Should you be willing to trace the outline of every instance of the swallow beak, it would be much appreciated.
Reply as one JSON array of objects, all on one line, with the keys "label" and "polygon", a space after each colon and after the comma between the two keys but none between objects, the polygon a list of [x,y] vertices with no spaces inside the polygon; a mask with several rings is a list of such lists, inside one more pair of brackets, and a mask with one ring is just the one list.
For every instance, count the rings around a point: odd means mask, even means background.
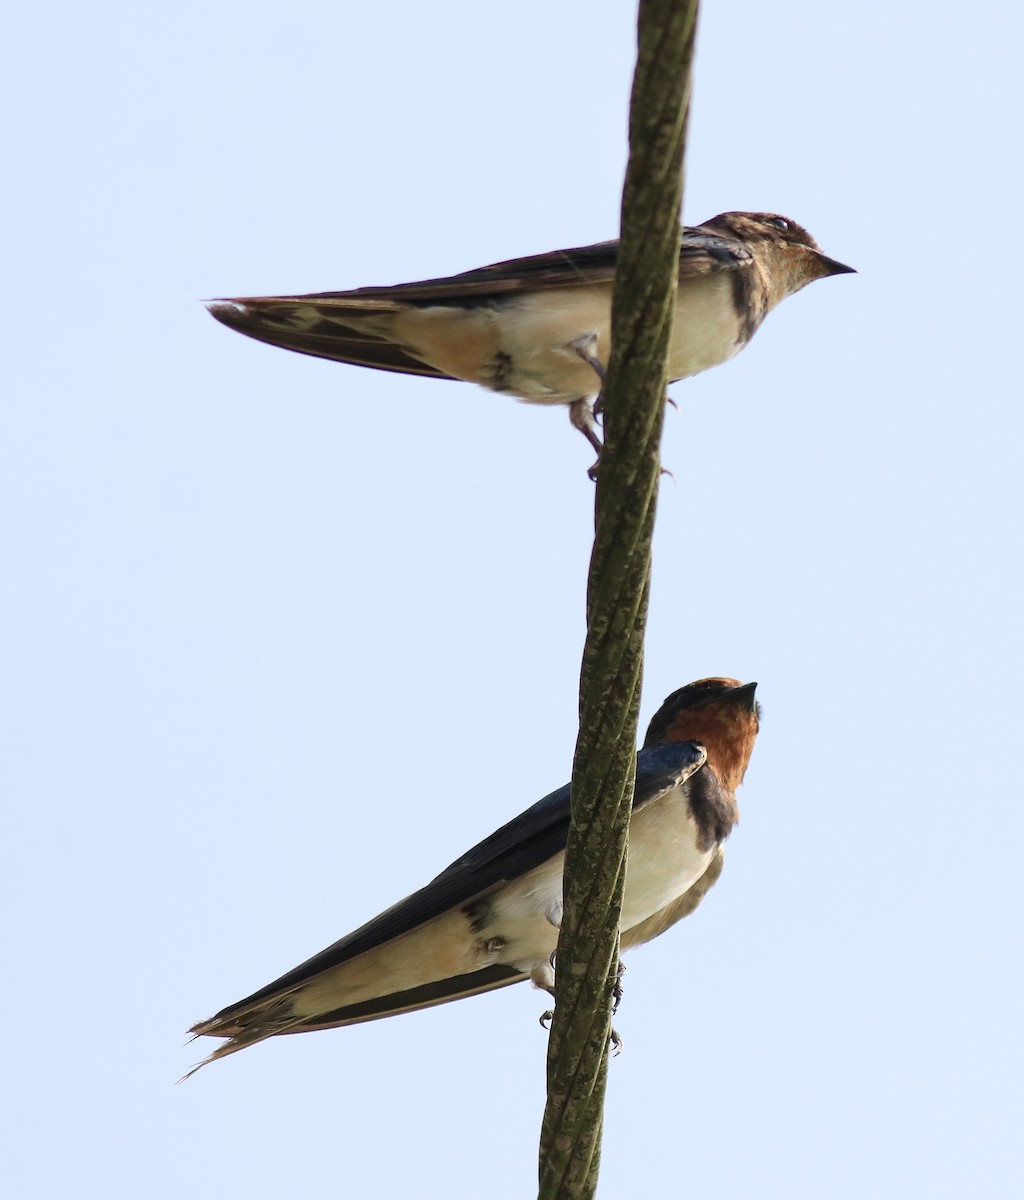
[{"label": "swallow beak", "polygon": [[755,693],[757,686],[757,682],[742,685],[731,689],[727,695],[729,701],[743,707],[752,713],[756,708]]},{"label": "swallow beak", "polygon": [[841,263],[823,254],[819,251],[815,251],[815,255],[818,262],[820,264],[822,277],[847,273],[857,273],[856,269]]}]

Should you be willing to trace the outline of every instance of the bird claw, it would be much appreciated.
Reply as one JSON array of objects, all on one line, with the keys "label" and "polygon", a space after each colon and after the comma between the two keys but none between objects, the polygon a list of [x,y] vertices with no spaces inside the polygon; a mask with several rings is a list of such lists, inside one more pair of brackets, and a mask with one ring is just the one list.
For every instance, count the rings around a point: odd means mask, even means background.
[{"label": "bird claw", "polygon": [[[612,1026],[609,1036],[609,1045],[612,1056],[617,1057],[622,1051],[624,1044],[623,1039],[616,1029]],[[549,1031],[554,1015],[554,1009],[548,1009],[539,1017],[539,1023],[545,1031]]]},{"label": "bird claw", "polygon": [[[611,1009],[612,1015],[615,1015],[618,1011],[624,992],[622,981],[625,971],[625,965],[620,959],[617,965],[615,977],[612,990],[612,1005]],[[617,1037],[613,1032],[613,1036]]]}]

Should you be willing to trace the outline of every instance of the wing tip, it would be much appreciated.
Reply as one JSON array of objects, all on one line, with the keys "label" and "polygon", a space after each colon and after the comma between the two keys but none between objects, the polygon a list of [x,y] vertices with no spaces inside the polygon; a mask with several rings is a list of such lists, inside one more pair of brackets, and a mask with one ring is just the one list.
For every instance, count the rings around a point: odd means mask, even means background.
[{"label": "wing tip", "polygon": [[253,314],[249,306],[243,302],[235,300],[217,299],[204,302],[208,312],[218,321],[232,328],[236,328],[252,318]]}]

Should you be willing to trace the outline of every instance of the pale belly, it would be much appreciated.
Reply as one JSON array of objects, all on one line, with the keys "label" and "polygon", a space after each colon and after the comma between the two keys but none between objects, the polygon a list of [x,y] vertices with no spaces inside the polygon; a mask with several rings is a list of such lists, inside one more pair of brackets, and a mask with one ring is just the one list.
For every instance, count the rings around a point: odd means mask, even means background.
[{"label": "pale belly", "polygon": [[[604,365],[609,361],[611,284],[552,289],[510,299],[489,307],[460,309],[436,307],[405,310],[394,317],[388,336],[412,348],[419,357],[450,376],[510,394],[530,403],[563,404],[598,395],[602,380],[574,347],[582,340],[594,338],[592,354]],[[727,360],[741,349],[731,281],[725,273],[688,281],[678,301],[669,350],[668,376],[671,381],[691,376]]]},{"label": "pale belly", "polygon": [[[654,804],[640,810],[632,817],[621,923],[622,930],[630,929],[678,899],[704,873],[715,854],[714,848],[704,851],[697,849],[697,830],[680,789]],[[505,887],[491,930],[508,944],[497,957],[533,974],[547,964],[556,945],[561,912],[563,854]]]}]

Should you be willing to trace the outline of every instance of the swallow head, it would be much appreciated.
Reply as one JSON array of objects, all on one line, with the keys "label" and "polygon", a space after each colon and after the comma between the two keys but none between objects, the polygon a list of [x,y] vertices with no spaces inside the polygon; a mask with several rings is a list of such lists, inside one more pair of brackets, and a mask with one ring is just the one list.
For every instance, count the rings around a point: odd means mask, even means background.
[{"label": "swallow head", "polygon": [[774,213],[755,213],[732,212],[722,214],[705,223],[705,227],[743,241],[753,253],[767,285],[767,308],[771,309],[781,301],[815,280],[836,274],[855,273],[855,269],[825,255],[807,230],[791,219]]},{"label": "swallow head", "polygon": [[740,785],[750,760],[759,727],[760,706],[755,697],[756,683],[744,684],[728,677],[710,677],[689,684],[670,695],[652,719],[645,738],[644,746],[695,740],[703,745],[707,753],[707,764],[723,786],[734,790]]}]

